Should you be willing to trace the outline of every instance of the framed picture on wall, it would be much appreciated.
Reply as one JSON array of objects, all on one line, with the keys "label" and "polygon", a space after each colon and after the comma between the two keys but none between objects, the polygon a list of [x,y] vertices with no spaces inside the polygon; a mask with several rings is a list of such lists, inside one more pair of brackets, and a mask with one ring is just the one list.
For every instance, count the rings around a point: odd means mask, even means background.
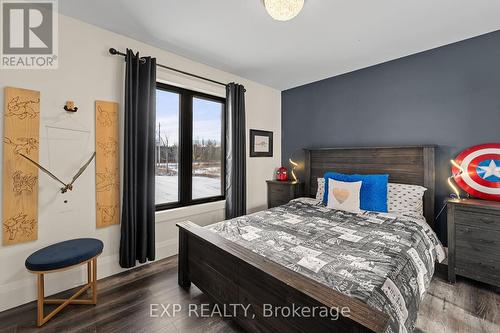
[{"label": "framed picture on wall", "polygon": [[250,157],[273,157],[273,132],[269,131],[258,130],[250,129]]}]

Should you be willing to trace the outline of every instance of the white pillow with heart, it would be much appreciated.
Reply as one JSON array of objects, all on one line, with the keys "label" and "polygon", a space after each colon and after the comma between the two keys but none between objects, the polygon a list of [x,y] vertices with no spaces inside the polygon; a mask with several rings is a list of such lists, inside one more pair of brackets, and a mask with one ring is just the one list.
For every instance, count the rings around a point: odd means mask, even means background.
[{"label": "white pillow with heart", "polygon": [[362,185],[362,181],[354,182],[346,182],[338,181],[333,179],[329,179],[329,189],[328,194],[327,207],[335,209],[340,210],[357,213],[361,211],[360,206],[360,190]]}]

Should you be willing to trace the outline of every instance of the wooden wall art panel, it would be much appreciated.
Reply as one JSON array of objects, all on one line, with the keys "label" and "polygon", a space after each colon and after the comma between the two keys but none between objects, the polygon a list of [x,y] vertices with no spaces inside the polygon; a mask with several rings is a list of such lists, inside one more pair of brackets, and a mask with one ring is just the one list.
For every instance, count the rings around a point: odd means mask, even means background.
[{"label": "wooden wall art panel", "polygon": [[120,218],[120,206],[119,202],[120,198],[119,149],[118,139],[119,135],[118,108],[118,104],[114,102],[96,101],[96,186],[96,224],[99,229],[110,225],[119,224]]},{"label": "wooden wall art panel", "polygon": [[3,231],[3,245],[9,245],[36,240],[38,235],[38,168],[19,154],[23,154],[38,162],[39,150],[40,92],[18,88],[6,87],[4,91],[4,128],[3,151],[3,213],[2,217]]}]

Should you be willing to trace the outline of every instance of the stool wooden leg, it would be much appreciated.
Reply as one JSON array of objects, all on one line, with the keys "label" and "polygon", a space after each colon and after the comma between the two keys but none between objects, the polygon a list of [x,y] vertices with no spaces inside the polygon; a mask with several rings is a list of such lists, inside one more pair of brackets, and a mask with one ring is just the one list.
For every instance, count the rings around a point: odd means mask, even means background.
[{"label": "stool wooden leg", "polygon": [[37,326],[39,327],[43,325],[44,323],[44,275],[42,272],[41,274],[37,274],[37,279],[38,281],[37,286],[38,290],[37,311]]},{"label": "stool wooden leg", "polygon": [[87,283],[90,287],[92,290],[92,301],[89,303],[94,304],[95,304],[93,301],[94,288],[93,287],[93,262],[92,260],[87,262]]},{"label": "stool wooden leg", "polygon": [[[97,304],[97,256],[87,261],[87,283],[68,299],[45,299],[44,294],[44,273],[56,271],[36,272],[37,276],[38,297],[37,300],[37,326],[39,327],[43,325],[47,322],[68,305],[71,304]],[[60,305],[46,316],[44,316],[44,304],[58,304]],[[92,289],[92,295],[91,299],[77,299],[90,288]]]},{"label": "stool wooden leg", "polygon": [[87,283],[90,284],[91,284],[92,280],[92,261],[89,261],[87,264]]},{"label": "stool wooden leg", "polygon": [[97,257],[96,257],[92,259],[92,289],[93,293],[92,296],[93,304],[97,304]]}]

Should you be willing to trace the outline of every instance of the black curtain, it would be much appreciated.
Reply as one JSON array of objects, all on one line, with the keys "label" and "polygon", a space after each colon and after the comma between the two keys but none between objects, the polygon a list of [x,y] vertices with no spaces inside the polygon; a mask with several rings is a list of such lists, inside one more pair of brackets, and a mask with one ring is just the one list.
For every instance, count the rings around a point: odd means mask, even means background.
[{"label": "black curtain", "polygon": [[246,214],[246,152],[245,137],[246,133],[245,124],[245,90],[244,86],[230,82],[226,89],[226,185],[225,191],[226,199],[226,219],[234,218]]},{"label": "black curtain", "polygon": [[124,154],[123,189],[120,252],[120,266],[126,268],[134,267],[137,261],[142,263],[155,258],[155,149],[156,59],[149,57],[141,57],[127,48],[126,60],[125,97]]}]

